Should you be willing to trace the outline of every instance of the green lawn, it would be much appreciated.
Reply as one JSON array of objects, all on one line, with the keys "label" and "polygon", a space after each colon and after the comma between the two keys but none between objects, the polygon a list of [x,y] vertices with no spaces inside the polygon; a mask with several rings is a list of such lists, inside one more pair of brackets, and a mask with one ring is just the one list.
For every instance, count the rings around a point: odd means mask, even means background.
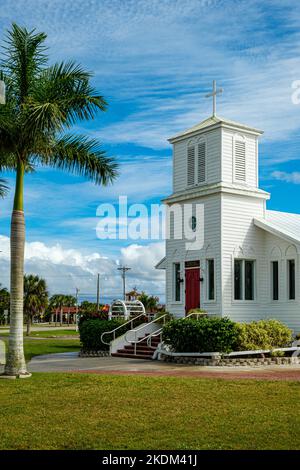
[{"label": "green lawn", "polygon": [[[67,352],[78,351],[80,350],[80,344],[79,339],[74,338],[70,339],[60,339],[55,338],[51,339],[42,339],[40,340],[36,339],[32,339],[24,337],[24,345],[25,355],[26,361],[29,361],[33,356],[46,354]],[[7,338],[4,340],[7,341]]]},{"label": "green lawn", "polygon": [[74,330],[68,329],[63,329],[65,330],[41,331],[32,331],[30,335],[30,337],[40,337],[45,338],[43,337],[52,338],[64,336],[79,336],[79,333]]},{"label": "green lawn", "polygon": [[102,376],[98,375],[35,373],[31,379],[11,381],[0,381],[0,449],[213,449],[300,449],[300,421],[299,416],[300,382],[237,381],[160,377],[124,376]]}]

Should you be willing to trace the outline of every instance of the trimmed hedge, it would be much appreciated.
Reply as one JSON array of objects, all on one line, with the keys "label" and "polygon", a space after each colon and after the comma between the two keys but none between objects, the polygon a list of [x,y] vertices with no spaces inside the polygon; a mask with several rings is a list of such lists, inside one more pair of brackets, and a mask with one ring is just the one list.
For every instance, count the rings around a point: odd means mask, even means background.
[{"label": "trimmed hedge", "polygon": [[194,319],[183,319],[173,320],[163,327],[163,340],[176,352],[219,352],[227,353],[233,351],[241,351],[278,348],[287,346],[292,341],[292,331],[285,325],[277,320],[263,320],[246,324],[236,323],[227,318],[218,318],[200,317],[198,320]]},{"label": "trimmed hedge", "polygon": [[266,320],[254,321],[250,323],[236,324],[239,332],[238,350],[253,350],[278,348],[287,346],[292,340],[292,331],[285,325],[279,321],[270,319],[272,320]]},{"label": "trimmed hedge", "polygon": [[236,348],[238,340],[239,332],[236,324],[227,318],[212,318],[202,317],[197,320],[193,319],[185,319],[173,320],[166,324],[163,329],[163,341],[170,346],[175,352],[231,352]]},{"label": "trimmed hedge", "polygon": [[[101,342],[101,335],[105,332],[110,331],[123,324],[125,322],[122,320],[108,320],[92,319],[88,319],[79,324],[80,339],[82,346],[82,351],[101,351],[108,350],[109,346]],[[128,325],[120,329],[118,335],[119,336],[125,333],[128,329]],[[108,342],[114,338],[111,334],[111,338],[108,334],[105,338],[105,341]]]}]

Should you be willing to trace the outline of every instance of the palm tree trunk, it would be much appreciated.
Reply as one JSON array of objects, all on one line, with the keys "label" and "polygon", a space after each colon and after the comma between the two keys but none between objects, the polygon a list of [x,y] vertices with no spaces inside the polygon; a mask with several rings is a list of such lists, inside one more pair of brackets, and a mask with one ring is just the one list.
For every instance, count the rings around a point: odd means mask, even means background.
[{"label": "palm tree trunk", "polygon": [[11,221],[11,278],[10,313],[10,333],[9,338],[7,359],[4,374],[11,376],[29,375],[27,371],[24,354],[23,337],[23,321],[24,269],[25,228],[25,223],[23,207],[23,194],[24,166],[22,162],[19,162],[17,171],[14,206]]},{"label": "palm tree trunk", "polygon": [[27,321],[27,326],[26,335],[29,336],[30,336],[31,330],[32,319],[30,314],[28,314]]}]

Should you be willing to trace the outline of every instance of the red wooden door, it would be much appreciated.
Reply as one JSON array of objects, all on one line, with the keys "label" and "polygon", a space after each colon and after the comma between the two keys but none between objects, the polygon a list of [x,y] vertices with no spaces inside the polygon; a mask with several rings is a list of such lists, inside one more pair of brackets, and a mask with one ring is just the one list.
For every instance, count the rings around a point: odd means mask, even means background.
[{"label": "red wooden door", "polygon": [[200,308],[200,268],[190,268],[185,270],[185,276],[186,284],[185,288],[186,300],[186,315],[190,309],[196,308]]}]

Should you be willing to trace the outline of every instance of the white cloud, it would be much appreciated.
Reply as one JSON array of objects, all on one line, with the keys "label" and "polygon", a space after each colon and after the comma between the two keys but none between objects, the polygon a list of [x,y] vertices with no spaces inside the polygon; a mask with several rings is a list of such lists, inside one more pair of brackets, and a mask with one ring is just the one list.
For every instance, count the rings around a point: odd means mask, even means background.
[{"label": "white cloud", "polygon": [[[128,275],[127,285],[129,289],[136,285],[141,290],[158,295],[163,301],[164,295],[164,276],[162,272],[154,269],[155,264],[164,256],[164,243],[160,242],[142,246],[137,244],[130,245],[122,250],[117,258],[108,257],[96,252],[84,254],[79,250],[71,249],[65,249],[60,243],[49,245],[38,241],[34,242],[27,242],[25,248],[25,272],[38,274],[46,279],[51,294],[56,293],[67,293],[74,294],[77,286],[80,290],[80,300],[87,298],[95,301],[96,289],[96,275],[100,272],[101,294],[102,299],[107,300],[122,296],[122,285],[120,275],[116,268],[120,264],[126,264],[132,268]],[[9,285],[9,238],[0,234],[0,275],[1,283],[7,286]]]},{"label": "white cloud", "polygon": [[160,242],[156,243],[152,243],[148,245],[132,244],[127,247],[121,249],[121,256],[122,264],[131,267],[131,271],[128,274],[132,286],[137,286],[138,290],[144,290],[160,297],[160,299],[164,299],[165,279],[165,272],[162,270],[155,270],[154,267],[165,255],[165,246],[164,242]]},{"label": "white cloud", "polygon": [[271,173],[271,177],[275,178],[274,179],[290,183],[296,184],[300,184],[300,172],[292,172],[290,173],[282,171],[275,171]]}]

